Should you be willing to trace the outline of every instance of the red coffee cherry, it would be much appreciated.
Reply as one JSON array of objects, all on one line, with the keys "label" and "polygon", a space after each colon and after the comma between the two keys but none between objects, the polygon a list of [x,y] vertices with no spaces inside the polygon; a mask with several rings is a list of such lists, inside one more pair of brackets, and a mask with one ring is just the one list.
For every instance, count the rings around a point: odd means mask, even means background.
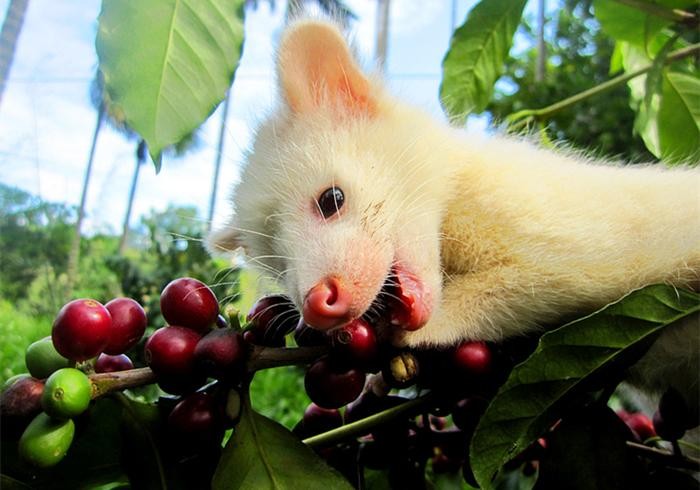
[{"label": "red coffee cherry", "polygon": [[319,406],[312,402],[306,407],[302,420],[302,424],[300,430],[302,437],[308,437],[325,432],[340,427],[343,422],[341,413],[336,409],[327,409]]},{"label": "red coffee cherry", "polygon": [[180,437],[186,439],[182,443],[193,442],[209,442],[222,438],[224,429],[224,412],[223,401],[210,394],[198,391],[187,396],[174,407],[168,418],[168,426]]},{"label": "red coffee cherry", "polygon": [[493,356],[491,350],[487,344],[483,342],[468,341],[461,344],[453,350],[452,359],[453,365],[464,374],[476,376],[486,375],[491,372]]},{"label": "red coffee cherry", "polygon": [[110,313],[112,320],[112,327],[109,341],[103,351],[108,354],[113,355],[123,354],[137,344],[144,334],[147,324],[147,319],[146,314],[142,306],[137,302],[130,298],[123,297],[114,299],[108,302],[105,307]]},{"label": "red coffee cherry", "polygon": [[201,337],[198,333],[191,329],[179,326],[167,326],[157,330],[150,336],[145,345],[144,352],[146,364],[159,376],[175,376],[192,374],[194,369],[194,352],[197,344]]},{"label": "red coffee cherry", "polygon": [[349,363],[364,367],[370,366],[376,361],[378,353],[378,344],[376,335],[374,329],[369,323],[362,319],[356,319],[344,326],[332,332],[332,341],[333,351],[332,355],[344,359]]},{"label": "red coffee cherry", "polygon": [[284,346],[284,337],[289,333],[294,330],[298,323],[300,316],[290,298],[283,295],[275,294],[260,298],[253,306],[248,313],[246,320],[249,323],[248,330],[254,332],[256,342],[261,345],[276,346]]},{"label": "red coffee cherry", "polygon": [[53,324],[51,337],[56,349],[62,356],[75,361],[83,361],[95,357],[104,350],[110,339],[112,323],[110,313],[102,304],[92,299],[77,299],[68,303],[61,308]]},{"label": "red coffee cherry", "polygon": [[365,381],[365,373],[357,368],[349,368],[337,363],[332,362],[328,356],[324,356],[313,364],[308,370],[305,376],[305,388],[308,395],[315,404],[328,409],[338,408],[347,404],[356,399],[362,391]]},{"label": "red coffee cherry", "polygon": [[112,355],[102,353],[95,362],[95,373],[102,373],[115,372],[129,370],[134,368],[133,362],[131,360],[126,354]]},{"label": "red coffee cherry", "polygon": [[244,369],[247,356],[247,346],[240,332],[228,328],[213,330],[199,340],[194,352],[195,364],[197,372],[209,377],[234,380],[239,378]]},{"label": "red coffee cherry", "polygon": [[204,283],[196,279],[186,277],[173,280],[161,291],[160,302],[161,312],[166,321],[170,324],[189,328],[200,333],[205,333],[210,330],[216,321],[219,313],[218,301],[211,289]]}]

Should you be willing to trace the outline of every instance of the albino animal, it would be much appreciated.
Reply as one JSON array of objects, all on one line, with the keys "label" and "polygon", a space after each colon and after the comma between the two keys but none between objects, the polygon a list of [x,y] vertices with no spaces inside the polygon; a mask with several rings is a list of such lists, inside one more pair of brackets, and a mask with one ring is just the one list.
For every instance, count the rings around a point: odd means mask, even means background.
[{"label": "albino animal", "polygon": [[[309,324],[320,329],[334,328],[380,307],[383,297],[396,296],[389,329],[397,345],[424,346],[453,344],[466,339],[501,340],[598,309],[634,289],[657,282],[698,289],[700,273],[700,170],[689,167],[668,169],[661,165],[624,165],[590,159],[579,154],[542,149],[531,142],[511,137],[471,135],[435,120],[387,94],[380,82],[362,73],[340,31],[331,23],[305,20],[293,24],[282,37],[278,53],[277,73],[282,104],[260,128],[239,183],[233,193],[233,221],[211,237],[213,250],[232,250],[240,246],[265,270],[278,278]],[[671,380],[697,400],[699,329],[697,320],[669,330],[649,355],[654,356],[641,377],[660,390]]]}]

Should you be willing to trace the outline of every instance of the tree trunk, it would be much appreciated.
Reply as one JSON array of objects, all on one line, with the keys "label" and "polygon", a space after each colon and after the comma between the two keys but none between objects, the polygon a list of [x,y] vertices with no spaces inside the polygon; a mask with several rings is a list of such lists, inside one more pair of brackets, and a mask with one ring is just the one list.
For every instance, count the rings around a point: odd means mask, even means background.
[{"label": "tree trunk", "polygon": [[129,194],[127,208],[123,225],[123,229],[118,248],[118,254],[123,255],[125,250],[128,236],[130,217],[135,196],[136,189],[141,166],[145,163],[147,150],[145,141],[141,139],[138,144],[136,152],[136,165],[133,176]]},{"label": "tree trunk", "polygon": [[224,101],[223,110],[216,156],[211,195],[208,215],[207,226],[211,229],[214,212],[215,208],[219,176],[220,168],[224,146],[224,141],[226,133],[226,127],[230,97],[230,91]]},{"label": "tree trunk", "polygon": [[388,29],[389,19],[390,0],[378,0],[377,9],[377,29],[375,57],[378,67],[381,73],[385,72],[387,52]]},{"label": "tree trunk", "polygon": [[104,107],[100,105],[97,111],[97,118],[94,130],[86,168],[84,178],[77,218],[74,231],[74,234],[69,254],[67,269],[67,296],[71,295],[77,274],[80,250],[81,238],[81,228],[85,213],[85,207],[87,194],[94,158],[97,140],[104,118]]},{"label": "tree trunk", "polygon": [[541,82],[544,80],[546,73],[546,59],[547,55],[546,50],[546,45],[544,37],[545,17],[545,0],[538,0],[538,22],[537,45],[537,63],[535,73],[535,82]]},{"label": "tree trunk", "polygon": [[2,102],[3,95],[15,53],[17,43],[23,24],[29,0],[11,0],[0,32],[0,105]]}]

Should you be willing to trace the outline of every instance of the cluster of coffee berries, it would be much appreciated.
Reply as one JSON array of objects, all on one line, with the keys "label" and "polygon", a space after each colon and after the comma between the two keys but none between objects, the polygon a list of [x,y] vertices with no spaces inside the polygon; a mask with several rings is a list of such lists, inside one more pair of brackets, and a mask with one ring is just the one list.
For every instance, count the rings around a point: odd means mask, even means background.
[{"label": "cluster of coffee berries", "polygon": [[19,453],[22,458],[37,467],[46,467],[54,465],[64,457],[72,442],[75,431],[75,419],[88,409],[93,395],[93,385],[87,374],[94,372],[104,372],[133,368],[132,362],[124,353],[140,340],[146,330],[146,316],[142,307],[130,298],[117,298],[104,305],[93,299],[76,299],[63,306],[54,320],[50,336],[32,343],[26,350],[25,361],[28,373],[16,376],[7,380],[1,401],[3,418],[12,418],[22,421],[31,420],[22,433],[19,442]]}]

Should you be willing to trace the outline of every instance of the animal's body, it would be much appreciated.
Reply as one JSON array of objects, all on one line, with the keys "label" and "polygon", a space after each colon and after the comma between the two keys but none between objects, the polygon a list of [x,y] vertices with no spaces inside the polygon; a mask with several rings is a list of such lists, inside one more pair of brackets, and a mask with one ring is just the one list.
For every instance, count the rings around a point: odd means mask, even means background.
[{"label": "animal's body", "polygon": [[[438,121],[388,95],[379,83],[360,72],[343,37],[332,24],[304,20],[287,29],[279,48],[278,75],[283,104],[259,130],[240,182],[233,195],[234,214],[231,224],[213,236],[214,248],[230,250],[242,244],[253,261],[280,280],[311,326],[330,329],[368,312],[387,281],[397,283],[407,304],[393,333],[396,343],[420,346],[453,344],[466,339],[499,340],[593,311],[644,285],[660,282],[697,289],[700,275],[700,171],[695,168],[668,169],[661,165],[631,166],[593,160],[573,152],[545,150],[526,140],[499,136],[471,136]],[[669,344],[660,344],[641,378],[673,378],[684,392],[696,390],[700,331],[697,319],[669,332]]]}]

